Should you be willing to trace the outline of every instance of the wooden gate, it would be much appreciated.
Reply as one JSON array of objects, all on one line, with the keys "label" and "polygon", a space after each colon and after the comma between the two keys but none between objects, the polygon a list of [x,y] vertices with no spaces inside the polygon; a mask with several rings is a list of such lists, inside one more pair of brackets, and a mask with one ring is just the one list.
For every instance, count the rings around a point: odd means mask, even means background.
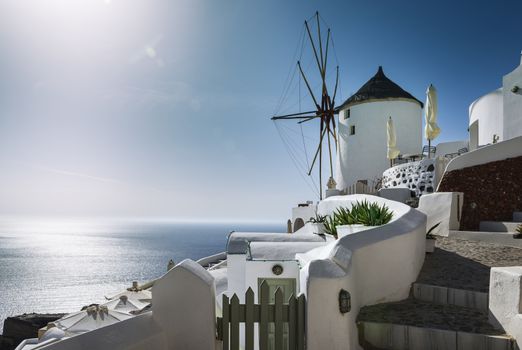
[{"label": "wooden gate", "polygon": [[[245,294],[245,304],[240,304],[239,299],[235,293],[230,299],[224,294],[222,306],[223,315],[217,319],[218,340],[223,341],[223,350],[239,350],[240,336],[240,323],[244,324],[245,338],[245,350],[254,350],[254,323],[258,324],[259,350],[305,350],[305,298],[302,294],[296,297],[292,294],[286,304],[283,299],[283,292],[278,288],[275,292],[275,304],[269,304],[268,283],[262,282],[260,289],[260,300],[258,304],[254,304],[254,292],[250,287]],[[269,326],[273,327],[273,337],[269,333]]]}]

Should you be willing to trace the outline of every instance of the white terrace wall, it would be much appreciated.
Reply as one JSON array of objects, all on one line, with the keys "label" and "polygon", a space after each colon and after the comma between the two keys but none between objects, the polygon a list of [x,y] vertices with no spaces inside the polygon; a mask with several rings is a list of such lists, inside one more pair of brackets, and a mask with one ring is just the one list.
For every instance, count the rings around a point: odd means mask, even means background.
[{"label": "white terrace wall", "polygon": [[162,278],[156,281],[152,289],[152,305],[153,317],[163,330],[168,342],[170,349],[190,349],[213,350],[216,346],[216,314],[214,277],[198,263],[187,259],[173,268]]},{"label": "white terrace wall", "polygon": [[[298,256],[300,263],[304,266],[301,271],[301,286],[306,290],[307,302],[307,350],[340,349],[360,349],[356,321],[360,308],[366,305],[402,300],[408,297],[411,285],[416,279],[424,261],[425,245],[426,215],[404,204],[373,196],[361,195],[346,196],[330,197],[319,204],[318,212],[322,215],[329,214],[339,206],[350,207],[355,200],[367,200],[387,205],[394,213],[394,218],[389,224],[346,236],[323,247]],[[338,299],[342,288],[351,294],[351,312],[340,314]]]},{"label": "white terrace wall", "polygon": [[169,349],[166,337],[161,328],[153,319],[152,313],[146,313],[130,319],[120,322],[69,338],[60,341],[41,348],[47,350],[83,350],[87,349],[106,350],[120,349],[131,350]]},{"label": "white terrace wall", "polygon": [[509,140],[486,146],[452,159],[448,164],[445,173],[455,170],[474,166],[511,158],[522,156],[522,136],[520,136]]},{"label": "white terrace wall", "polygon": [[292,234],[284,233],[266,233],[244,232],[233,232],[228,236],[227,251],[227,257],[228,291],[231,294],[236,293],[242,302],[244,299],[244,295],[249,286],[256,287],[257,283],[252,285],[247,282],[247,253],[249,242],[279,242],[283,243],[296,242],[324,242],[324,238],[318,235],[312,234],[304,234],[296,233]]},{"label": "white terrace wall", "polygon": [[456,153],[460,150],[466,147],[469,151],[469,141],[467,140],[460,140],[462,141],[457,141],[443,142],[436,145],[435,157],[443,157],[447,155],[451,155]]},{"label": "white terrace wall", "polygon": [[514,337],[520,347],[522,344],[522,266],[514,266],[512,267],[495,267],[491,269],[490,276],[489,305],[489,319],[492,324],[504,329],[507,333]]},{"label": "white terrace wall", "polygon": [[439,192],[437,193],[427,194],[422,196],[419,201],[418,210],[427,215],[427,229],[428,231],[438,224],[438,226],[432,230],[431,234],[443,236],[448,236],[450,230],[459,230],[462,216],[462,209],[464,201],[464,194],[460,192]]},{"label": "white terrace wall", "polygon": [[191,260],[184,260],[156,281],[152,289],[152,312],[148,312],[133,318],[66,339],[41,348],[47,350],[83,350],[87,349],[106,350],[164,350],[187,349],[216,350],[217,344],[215,337],[215,294],[213,277],[197,263]]},{"label": "white terrace wall", "polygon": [[522,58],[521,60],[521,64],[513,71],[503,77],[503,100],[504,118],[503,129],[504,139],[507,140],[515,137],[522,136]]}]

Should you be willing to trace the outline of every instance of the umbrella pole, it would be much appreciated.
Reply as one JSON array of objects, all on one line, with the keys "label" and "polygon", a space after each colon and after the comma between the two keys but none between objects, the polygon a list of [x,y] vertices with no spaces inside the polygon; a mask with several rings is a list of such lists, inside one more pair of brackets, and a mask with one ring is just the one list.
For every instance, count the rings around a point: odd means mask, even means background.
[{"label": "umbrella pole", "polygon": [[431,141],[432,140],[428,139],[428,159],[430,158],[431,152]]}]

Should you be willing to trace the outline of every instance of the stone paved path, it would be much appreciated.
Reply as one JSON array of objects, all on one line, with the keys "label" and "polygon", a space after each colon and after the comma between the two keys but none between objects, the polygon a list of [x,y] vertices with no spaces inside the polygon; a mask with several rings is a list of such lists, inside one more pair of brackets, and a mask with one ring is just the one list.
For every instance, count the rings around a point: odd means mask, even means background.
[{"label": "stone paved path", "polygon": [[361,308],[357,321],[362,322],[391,323],[401,325],[467,332],[470,333],[478,333],[490,335],[503,335],[506,333],[496,329],[489,324],[487,314],[474,309],[461,307],[452,305],[439,305],[412,299],[408,299],[399,302],[374,305]]},{"label": "stone paved path", "polygon": [[485,292],[489,291],[489,276],[491,267],[510,266],[522,265],[522,248],[510,247],[492,243],[442,237],[438,237],[436,243],[437,248],[434,253],[426,255],[425,262],[417,282],[434,285]]},{"label": "stone paved path", "polygon": [[[522,265],[522,248],[511,247],[490,243],[451,238],[438,237],[435,252],[427,255],[421,272],[416,282],[420,283],[483,292],[489,292],[489,274],[492,266],[507,266]],[[496,330],[488,321],[488,314],[476,309],[453,305],[442,305],[409,298],[402,301],[368,306],[361,308],[357,321],[364,322],[389,323],[394,324],[492,335],[504,335],[503,330]]]}]

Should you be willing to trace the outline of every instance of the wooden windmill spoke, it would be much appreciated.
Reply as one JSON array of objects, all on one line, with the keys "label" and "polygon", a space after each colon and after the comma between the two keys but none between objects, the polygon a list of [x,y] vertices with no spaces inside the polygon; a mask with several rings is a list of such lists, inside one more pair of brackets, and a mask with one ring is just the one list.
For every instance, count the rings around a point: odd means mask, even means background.
[{"label": "wooden windmill spoke", "polygon": [[298,122],[298,124],[301,124],[312,120],[318,118],[322,116],[318,115],[315,115],[317,116],[311,116]]},{"label": "wooden windmill spoke", "polygon": [[309,37],[314,54],[319,71],[322,73],[322,66],[319,60],[319,59],[315,45],[307,21],[305,21],[305,26]]},{"label": "wooden windmill spoke", "polygon": [[330,30],[328,27],[327,34],[327,39],[326,44],[325,55],[323,69],[323,77],[327,76],[326,75],[326,69],[327,65],[328,53],[330,37]]},{"label": "wooden windmill spoke", "polygon": [[323,83],[324,81],[325,62],[323,59],[322,41],[321,36],[320,24],[319,20],[319,16],[318,12],[316,12],[316,16],[318,32],[319,46],[320,50],[321,66],[321,74],[323,77]]},{"label": "wooden windmill spoke", "polygon": [[339,66],[337,66],[336,69],[336,80],[335,84],[334,91],[332,98],[332,107],[335,106],[335,100],[338,86],[339,76]]},{"label": "wooden windmill spoke", "polygon": [[324,136],[326,132],[326,129],[323,129],[321,133],[319,144],[315,153],[312,163],[308,172],[308,175],[310,175],[312,171],[318,156],[320,152],[323,139]]},{"label": "wooden windmill spoke", "polygon": [[316,116],[316,114],[312,114],[317,112],[315,111],[308,111],[306,112],[296,113],[284,115],[274,116],[270,119],[272,120],[276,120],[295,119],[305,119]]},{"label": "wooden windmill spoke", "polygon": [[304,73],[301,66],[300,61],[298,61],[298,65],[300,73],[302,76],[304,80],[308,90],[318,110],[320,108],[315,97],[306,77],[304,74]]},{"label": "wooden windmill spoke", "polygon": [[333,172],[332,155],[331,144],[330,137],[331,131],[329,125],[327,125],[327,129],[329,132],[327,136],[328,145],[329,157],[330,172],[330,176],[333,177]]}]

